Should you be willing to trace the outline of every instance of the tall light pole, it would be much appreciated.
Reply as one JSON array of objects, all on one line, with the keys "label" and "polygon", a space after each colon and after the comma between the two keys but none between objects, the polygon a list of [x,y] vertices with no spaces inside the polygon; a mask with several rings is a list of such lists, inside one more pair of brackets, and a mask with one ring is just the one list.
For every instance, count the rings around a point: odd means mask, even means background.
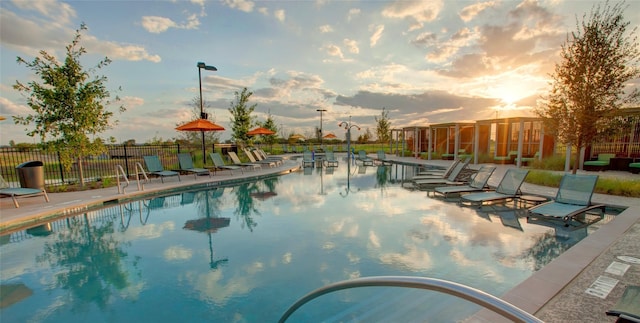
[{"label": "tall light pole", "polygon": [[351,115],[348,122],[341,122],[337,125],[340,127],[344,127],[345,130],[347,130],[347,146],[348,158],[347,162],[348,168],[349,168],[351,156],[350,142],[351,134],[351,129],[354,127],[358,129],[360,132],[361,128],[357,125],[352,123],[351,120]]},{"label": "tall light pole", "polygon": [[[217,67],[207,65],[203,62],[198,62],[197,65],[199,77],[199,83],[200,105],[200,119],[208,119],[208,114],[204,113],[203,108],[202,84],[201,79],[201,69],[212,71],[217,71]],[[206,160],[205,136],[203,129],[201,132],[202,140],[203,163],[205,166],[207,158]]]},{"label": "tall light pole", "polygon": [[325,112],[328,110],[324,109],[317,109],[316,111],[320,112],[320,143],[322,148],[323,140],[323,134],[322,130],[323,126],[323,120],[322,115],[323,117],[323,112]]}]

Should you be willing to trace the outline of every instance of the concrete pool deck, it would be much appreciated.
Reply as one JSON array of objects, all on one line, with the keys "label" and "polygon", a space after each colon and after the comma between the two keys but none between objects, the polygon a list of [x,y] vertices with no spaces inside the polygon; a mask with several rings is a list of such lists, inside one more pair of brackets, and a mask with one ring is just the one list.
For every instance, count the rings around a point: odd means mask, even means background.
[{"label": "concrete pool deck", "polygon": [[[640,264],[633,264],[622,274],[607,269],[613,262],[625,264],[618,256],[640,257],[640,199],[598,194],[594,194],[592,202],[627,208],[623,212],[594,232],[520,284],[503,295],[496,295],[547,322],[615,322],[616,317],[606,316],[605,312],[614,306],[621,296],[626,286],[640,284]],[[75,192],[49,193],[50,203],[45,203],[43,197],[23,198],[18,200],[21,207],[15,208],[10,198],[0,198],[0,232],[9,232],[27,224],[38,224],[103,205],[179,189],[189,187],[210,187],[295,171],[301,166],[298,160],[287,160],[282,166],[252,171],[236,172],[220,171],[210,178],[206,176],[181,175],[181,182],[174,178],[167,178],[163,184],[158,178],[144,185],[144,191],[138,191],[136,182],[132,181],[124,194],[119,194],[116,187]],[[603,298],[587,294],[586,290],[602,276],[619,280],[609,294]],[[406,157],[387,156],[388,158],[404,164],[418,164],[447,167],[452,161],[436,160],[429,161]],[[556,189],[524,183],[522,187],[523,193],[551,197],[555,196]],[[467,320],[471,322],[494,322],[509,321],[495,314],[484,310]],[[496,170],[489,181],[490,185],[495,187],[510,165],[496,165]],[[599,172],[600,177],[617,177],[640,180],[640,176],[628,172]],[[471,165],[473,169],[481,165]]]}]

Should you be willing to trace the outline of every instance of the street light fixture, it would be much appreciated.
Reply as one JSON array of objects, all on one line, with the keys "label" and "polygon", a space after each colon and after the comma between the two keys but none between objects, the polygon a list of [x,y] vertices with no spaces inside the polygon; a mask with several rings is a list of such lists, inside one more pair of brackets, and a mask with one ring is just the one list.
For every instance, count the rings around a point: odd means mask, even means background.
[{"label": "street light fixture", "polygon": [[[217,71],[217,67],[207,65],[203,62],[198,62],[197,65],[199,77],[199,83],[200,105],[200,119],[208,119],[208,114],[204,113],[203,108],[202,84],[201,77],[201,69],[212,71]],[[204,131],[201,131],[202,141],[203,161],[203,165],[205,165],[206,161],[205,138]]]},{"label": "street light fixture", "polygon": [[349,117],[349,121],[347,122],[341,122],[337,125],[340,127],[344,127],[345,130],[347,130],[347,149],[348,157],[347,164],[349,169],[350,162],[349,159],[353,159],[351,157],[352,151],[351,153],[350,143],[351,133],[351,129],[355,127],[356,128],[357,128],[359,132],[361,129],[358,125],[354,124],[352,124],[351,117],[350,115]]},{"label": "street light fixture", "polygon": [[323,112],[325,112],[328,110],[324,109],[317,109],[316,111],[320,112],[320,144],[322,148],[323,142],[323,130],[322,132],[323,124],[323,120],[322,115],[323,117]]}]

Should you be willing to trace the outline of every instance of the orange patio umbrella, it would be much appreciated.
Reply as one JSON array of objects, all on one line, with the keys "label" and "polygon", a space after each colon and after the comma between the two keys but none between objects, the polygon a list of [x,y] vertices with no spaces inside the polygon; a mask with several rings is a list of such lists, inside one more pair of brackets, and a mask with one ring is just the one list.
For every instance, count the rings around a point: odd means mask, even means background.
[{"label": "orange patio umbrella", "polygon": [[337,139],[337,136],[335,134],[331,133],[328,134],[322,137],[325,139]]},{"label": "orange patio umbrella", "polygon": [[261,127],[259,127],[257,128],[252,130],[246,133],[250,136],[263,135],[271,135],[275,134],[275,132],[269,129]]},{"label": "orange patio umbrella", "polygon": [[203,165],[207,164],[206,163],[206,150],[204,132],[207,131],[225,131],[224,127],[216,124],[206,119],[197,119],[182,125],[175,128],[176,130],[185,131],[198,131],[202,132],[202,143],[203,161]]}]

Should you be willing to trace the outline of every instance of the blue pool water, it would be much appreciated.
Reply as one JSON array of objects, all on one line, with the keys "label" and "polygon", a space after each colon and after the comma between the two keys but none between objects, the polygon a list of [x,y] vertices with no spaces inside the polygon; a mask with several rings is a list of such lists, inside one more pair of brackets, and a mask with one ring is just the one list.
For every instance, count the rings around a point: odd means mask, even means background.
[{"label": "blue pool water", "polygon": [[[428,198],[425,192],[411,191],[401,187],[399,180],[412,175],[416,170],[410,166],[352,167],[350,175],[343,164],[337,170],[313,169],[230,187],[174,193],[93,211],[0,237],[1,321],[6,322],[276,322],[291,304],[308,292],[330,283],[358,277],[388,275],[420,276],[444,279],[464,284],[498,296],[515,286],[607,220],[579,230],[528,223],[521,212],[508,205],[478,210],[459,206],[454,202]],[[290,322],[329,321],[417,321],[446,322],[464,319],[478,310],[475,305],[446,295],[422,290],[369,287],[342,291],[323,296],[302,307],[290,318]]]}]

